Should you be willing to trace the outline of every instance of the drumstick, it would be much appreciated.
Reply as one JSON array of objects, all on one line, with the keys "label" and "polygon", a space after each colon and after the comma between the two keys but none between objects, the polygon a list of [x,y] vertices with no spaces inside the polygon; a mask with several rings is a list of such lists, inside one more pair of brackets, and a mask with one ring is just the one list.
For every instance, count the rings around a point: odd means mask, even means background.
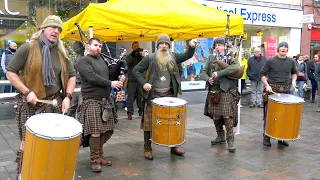
[{"label": "drumstick", "polygon": [[36,101],[41,103],[50,104],[54,106],[57,106],[58,104],[57,100],[56,99],[50,100],[44,100],[36,99]]},{"label": "drumstick", "polygon": [[273,91],[270,93],[276,94],[274,95],[280,96],[282,94],[278,93],[277,93]]}]

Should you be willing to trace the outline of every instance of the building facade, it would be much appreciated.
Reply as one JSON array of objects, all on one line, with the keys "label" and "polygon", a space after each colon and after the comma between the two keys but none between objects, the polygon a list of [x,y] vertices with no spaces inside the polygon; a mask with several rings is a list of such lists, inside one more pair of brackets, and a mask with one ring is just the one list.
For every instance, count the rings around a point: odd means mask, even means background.
[{"label": "building facade", "polygon": [[303,13],[300,0],[287,0],[279,1],[275,0],[253,1],[243,1],[237,0],[233,1],[225,0],[218,1],[214,0],[213,1],[203,0],[193,0],[196,2],[223,11],[243,16],[244,22],[245,39],[243,41],[243,49],[251,55],[255,47],[261,47],[263,55],[269,58],[273,57],[276,53],[276,46],[282,41],[287,41],[290,47],[288,54],[291,56],[295,55],[300,52],[301,32],[302,25],[301,22],[301,18]]},{"label": "building facade", "polygon": [[314,17],[314,22],[304,23],[302,29],[302,30],[301,53],[304,54],[311,55],[312,58],[314,54],[319,54],[320,56],[320,1],[318,0],[303,0],[303,9],[304,15],[313,15]]},{"label": "building facade", "polygon": [[90,3],[94,2],[98,2],[98,0],[59,0],[55,1],[51,0],[0,0],[0,48],[5,48],[9,41],[15,41],[19,45],[24,44],[37,29],[45,18],[49,15],[58,15],[65,18],[64,20],[66,20],[74,15],[78,13],[83,9]]}]

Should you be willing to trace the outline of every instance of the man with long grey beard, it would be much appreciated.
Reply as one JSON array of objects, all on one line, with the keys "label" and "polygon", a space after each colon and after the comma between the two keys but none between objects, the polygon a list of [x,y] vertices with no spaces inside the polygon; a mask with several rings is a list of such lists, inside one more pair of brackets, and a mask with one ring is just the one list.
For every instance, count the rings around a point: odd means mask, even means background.
[{"label": "man with long grey beard", "polygon": [[[181,94],[181,82],[180,78],[179,69],[177,65],[185,61],[193,56],[195,51],[195,46],[198,44],[196,39],[189,41],[190,48],[186,52],[182,53],[174,53],[170,52],[171,43],[170,39],[168,35],[163,34],[158,37],[156,44],[157,51],[144,57],[141,62],[136,65],[133,70],[133,74],[136,78],[138,82],[143,88],[143,108],[144,106],[141,122],[141,127],[144,131],[144,157],[149,160],[153,160],[151,144],[152,114],[151,100],[155,98],[162,97],[177,97],[178,93]],[[184,152],[181,148],[177,147],[171,147],[171,153],[180,156],[184,155]],[[144,77],[144,72],[147,74]]]}]

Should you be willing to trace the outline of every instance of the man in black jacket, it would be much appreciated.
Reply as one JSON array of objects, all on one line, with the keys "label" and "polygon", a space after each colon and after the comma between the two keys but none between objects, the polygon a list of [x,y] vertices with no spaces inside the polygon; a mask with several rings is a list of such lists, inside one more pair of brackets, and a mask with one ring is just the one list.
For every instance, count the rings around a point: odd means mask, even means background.
[{"label": "man in black jacket", "polygon": [[132,50],[133,50],[126,58],[127,65],[128,69],[128,73],[127,75],[128,79],[127,86],[128,97],[127,102],[127,114],[128,120],[132,120],[132,116],[134,113],[134,101],[136,100],[138,108],[139,108],[139,116],[141,116],[142,112],[142,86],[138,84],[138,83],[135,77],[133,76],[132,71],[135,66],[141,61],[143,57],[141,53],[142,53],[141,49],[139,47],[139,43],[137,42],[133,42],[132,46]]},{"label": "man in black jacket", "polygon": [[304,57],[304,62],[306,63],[307,67],[307,76],[309,79],[311,83],[312,87],[312,92],[311,103],[314,103],[316,90],[317,90],[317,82],[316,82],[314,73],[315,69],[315,63],[310,60],[309,61],[309,57],[310,56],[306,55]]}]

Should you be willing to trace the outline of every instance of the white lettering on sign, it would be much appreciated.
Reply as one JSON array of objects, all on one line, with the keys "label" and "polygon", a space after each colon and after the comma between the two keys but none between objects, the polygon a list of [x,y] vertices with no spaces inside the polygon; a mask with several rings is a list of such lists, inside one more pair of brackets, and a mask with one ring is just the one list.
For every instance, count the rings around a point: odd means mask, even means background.
[{"label": "white lettering on sign", "polygon": [[[4,0],[5,10],[8,14],[13,15],[19,15],[19,12],[11,12],[9,9],[8,0]],[[4,15],[3,11],[0,10],[0,14],[3,15]]]},{"label": "white lettering on sign", "polygon": [[193,1],[203,5],[223,11],[228,13],[235,14],[242,16],[244,20],[244,24],[258,25],[267,26],[292,27],[301,28],[302,26],[301,21],[301,17],[303,13],[303,10],[286,9],[270,7],[265,7],[254,5],[241,4],[237,3],[223,2],[216,0],[193,0]]}]

